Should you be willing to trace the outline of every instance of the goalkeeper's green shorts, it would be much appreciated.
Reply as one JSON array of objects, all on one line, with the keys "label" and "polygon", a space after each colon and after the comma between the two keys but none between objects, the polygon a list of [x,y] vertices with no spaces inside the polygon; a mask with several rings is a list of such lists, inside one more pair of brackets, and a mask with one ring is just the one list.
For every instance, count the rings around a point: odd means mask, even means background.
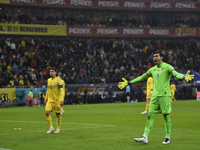
[{"label": "goalkeeper's green shorts", "polygon": [[147,113],[155,113],[162,112],[162,114],[168,114],[172,111],[171,104],[171,96],[159,96],[157,97],[151,97],[150,103],[149,106],[149,112]]}]

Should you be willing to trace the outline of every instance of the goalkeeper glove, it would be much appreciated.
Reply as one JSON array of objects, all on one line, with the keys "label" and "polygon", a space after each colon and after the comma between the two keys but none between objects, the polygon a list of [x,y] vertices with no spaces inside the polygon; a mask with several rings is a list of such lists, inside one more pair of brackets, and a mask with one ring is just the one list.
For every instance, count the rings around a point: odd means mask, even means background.
[{"label": "goalkeeper glove", "polygon": [[190,75],[190,70],[188,70],[187,73],[184,78],[187,82],[192,80],[194,77],[194,75]]},{"label": "goalkeeper glove", "polygon": [[125,82],[119,82],[118,85],[119,88],[122,89],[129,85],[131,83],[129,82],[124,78],[121,79]]}]

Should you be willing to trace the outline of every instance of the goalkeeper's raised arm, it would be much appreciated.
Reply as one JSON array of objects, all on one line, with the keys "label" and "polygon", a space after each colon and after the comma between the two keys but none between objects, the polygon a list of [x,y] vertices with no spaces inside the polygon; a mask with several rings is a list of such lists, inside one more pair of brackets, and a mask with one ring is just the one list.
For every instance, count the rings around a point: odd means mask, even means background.
[{"label": "goalkeeper's raised arm", "polygon": [[130,81],[128,81],[124,78],[121,79],[125,82],[119,82],[118,85],[119,88],[122,89],[126,87],[128,85],[134,84],[142,81],[148,78],[149,76],[148,77],[147,73],[143,74],[143,75],[136,78]]}]

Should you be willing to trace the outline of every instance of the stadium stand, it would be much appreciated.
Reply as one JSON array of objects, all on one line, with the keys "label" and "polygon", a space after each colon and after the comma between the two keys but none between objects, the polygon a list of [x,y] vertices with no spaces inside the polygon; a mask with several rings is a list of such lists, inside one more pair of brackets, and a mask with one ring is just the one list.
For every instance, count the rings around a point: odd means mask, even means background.
[{"label": "stadium stand", "polygon": [[[67,10],[63,8],[59,9],[52,9],[46,8],[42,9],[30,8],[23,8],[25,7],[20,8],[15,6],[11,7],[6,6],[1,8],[0,13],[0,23],[23,24],[49,25],[57,25],[80,26],[95,26],[102,27],[100,26],[107,27],[111,26],[120,27],[199,27],[200,23],[199,14],[195,12],[161,12],[157,13],[156,11],[150,12],[144,11],[128,11],[106,10],[107,11],[101,10],[90,10],[90,11],[83,9],[78,10],[74,9],[67,9]],[[36,12],[35,14],[32,12]]]},{"label": "stadium stand", "polygon": [[198,39],[140,39],[132,39],[92,38],[76,38],[68,37],[64,38],[58,37],[36,37],[0,36],[0,82],[1,86],[11,86],[34,85],[46,84],[49,69],[52,65],[58,68],[58,74],[62,76],[67,84],[98,83],[116,83],[121,81],[121,77],[132,78],[136,77],[142,74],[147,70],[149,61],[153,66],[152,57],[152,53],[156,50],[162,50],[164,57],[164,61],[169,63],[174,66],[176,70],[181,71],[191,69],[199,72],[200,68],[198,64],[200,63],[200,40]]}]

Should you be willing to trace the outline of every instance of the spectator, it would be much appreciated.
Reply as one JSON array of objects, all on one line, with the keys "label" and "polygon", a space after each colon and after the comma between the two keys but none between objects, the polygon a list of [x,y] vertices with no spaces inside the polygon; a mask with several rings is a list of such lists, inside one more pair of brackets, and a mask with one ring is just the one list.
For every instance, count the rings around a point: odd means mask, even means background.
[{"label": "spectator", "polygon": [[39,94],[40,104],[42,106],[44,106],[44,94],[42,89]]},{"label": "spectator", "polygon": [[33,106],[37,106],[38,105],[38,101],[36,95],[37,94],[34,94],[32,100]]},{"label": "spectator", "polygon": [[108,90],[108,99],[109,103],[113,103],[112,95],[113,96],[112,86],[110,86],[110,88]]},{"label": "spectator", "polygon": [[84,94],[85,104],[88,104],[88,100],[89,96],[88,88],[87,87],[84,91]]},{"label": "spectator", "polygon": [[26,97],[27,106],[30,106],[28,105],[33,106],[32,99],[29,93],[27,99]]},{"label": "spectator", "polygon": [[6,93],[4,93],[1,95],[2,101],[2,108],[5,108],[3,107],[7,108],[7,104],[8,96]]},{"label": "spectator", "polygon": [[131,101],[137,102],[136,101],[137,89],[136,89],[134,85],[133,85],[131,89]]},{"label": "spectator", "polygon": [[13,71],[15,75],[17,74],[18,70],[18,64],[17,66],[15,62],[13,66]]}]

